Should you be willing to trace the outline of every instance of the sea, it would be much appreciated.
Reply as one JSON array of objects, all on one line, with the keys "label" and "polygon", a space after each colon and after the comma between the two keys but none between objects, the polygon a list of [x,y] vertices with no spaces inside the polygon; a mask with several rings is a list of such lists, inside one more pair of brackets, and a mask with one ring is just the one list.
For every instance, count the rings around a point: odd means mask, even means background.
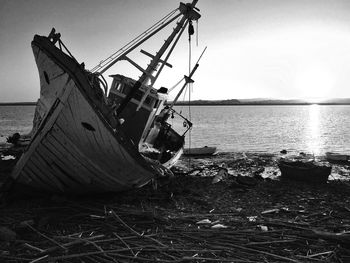
[{"label": "sea", "polygon": [[[255,106],[178,106],[174,108],[193,123],[192,129],[186,133],[186,147],[216,146],[221,152],[245,152],[278,153],[283,150],[308,153],[316,155],[323,155],[326,151],[350,154],[350,105],[315,105],[305,105]],[[31,131],[35,106],[0,106],[0,143],[4,143],[7,137],[16,132],[23,134]],[[183,119],[176,116],[168,120],[175,127],[186,131],[186,127],[183,127]]]},{"label": "sea", "polygon": [[20,106],[16,105],[4,106],[0,105],[0,144],[6,142],[6,138],[11,135],[17,132],[21,134],[25,134],[30,132],[32,128],[35,106]]}]

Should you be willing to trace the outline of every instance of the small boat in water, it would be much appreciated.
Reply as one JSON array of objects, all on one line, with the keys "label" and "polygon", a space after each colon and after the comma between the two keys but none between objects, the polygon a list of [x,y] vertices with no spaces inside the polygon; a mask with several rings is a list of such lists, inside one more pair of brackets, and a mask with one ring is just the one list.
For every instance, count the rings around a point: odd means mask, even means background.
[{"label": "small boat in water", "polygon": [[[168,90],[163,87],[157,89],[153,86],[165,66],[172,67],[167,61],[170,56],[182,34],[188,26],[189,38],[193,31],[192,21],[197,21],[200,17],[196,7],[197,0],[187,4],[181,3],[179,7],[149,29],[91,70],[85,69],[84,63],[78,63],[61,39],[61,35],[53,29],[48,36],[35,35],[31,44],[40,76],[40,97],[36,106],[30,142],[14,168],[11,177],[11,185],[25,185],[36,191],[76,194],[121,191],[142,186],[158,176],[171,175],[170,167],[177,161],[183,152],[184,138],[192,123],[166,104]],[[176,23],[169,36],[154,55],[141,49],[142,53],[150,58],[149,64],[143,68],[130,58],[130,53],[164,28],[172,23]],[[118,74],[113,74],[110,88],[102,74],[120,60],[128,62],[142,73],[137,80]],[[185,129],[180,133],[174,130],[168,120],[170,116],[180,117]],[[186,85],[193,82],[191,78],[198,66],[198,62],[185,79],[185,83],[176,98],[178,98]]]},{"label": "small boat in water", "polygon": [[331,172],[332,166],[312,160],[307,161],[297,160],[290,160],[282,158],[278,162],[278,166],[281,172],[281,178],[290,180],[307,182],[314,183],[326,183]]},{"label": "small boat in water", "polygon": [[349,160],[350,156],[348,155],[342,154],[331,152],[327,152],[325,153],[327,161],[340,162],[347,162]]},{"label": "small boat in water", "polygon": [[193,148],[185,148],[183,154],[189,156],[208,156],[213,155],[217,153],[217,149],[216,147],[212,147],[204,146],[205,147]]}]

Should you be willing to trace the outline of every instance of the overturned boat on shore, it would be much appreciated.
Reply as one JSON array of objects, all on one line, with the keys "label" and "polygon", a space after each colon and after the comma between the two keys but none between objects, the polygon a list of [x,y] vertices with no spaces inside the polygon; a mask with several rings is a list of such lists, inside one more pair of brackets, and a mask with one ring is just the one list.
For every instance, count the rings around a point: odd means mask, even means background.
[{"label": "overturned boat on shore", "polygon": [[344,162],[344,163],[349,161],[350,157],[349,155],[337,153],[331,152],[326,152],[325,155],[327,161],[332,162]]},{"label": "overturned boat on shore", "polygon": [[281,172],[281,178],[284,179],[295,181],[307,182],[308,183],[322,184],[327,182],[332,169],[332,166],[324,163],[318,162],[314,160],[288,159],[281,158],[278,162],[278,166]]},{"label": "overturned boat on shore", "polygon": [[[37,103],[30,143],[14,168],[11,177],[12,185],[23,184],[39,191],[75,194],[121,191],[142,186],[158,176],[171,175],[170,168],[182,154],[185,134],[192,126],[191,122],[176,112],[172,106],[166,106],[167,88],[154,89],[154,84],[165,66],[172,67],[167,61],[185,28],[190,27],[189,33],[193,31],[192,22],[198,20],[200,16],[195,7],[197,0],[186,4],[181,3],[178,9],[168,15],[154,26],[91,70],[86,70],[84,64],[77,61],[62,42],[61,35],[53,29],[48,37],[35,35],[32,46],[40,77],[40,98]],[[142,50],[140,51],[151,59],[145,70],[129,57],[129,53],[172,22],[176,22],[174,29],[155,55]],[[137,80],[118,74],[111,75],[113,80],[110,88],[102,74],[117,62],[126,60],[143,73]],[[166,121],[175,115],[181,118],[185,128],[184,132],[180,134]],[[198,66],[198,62],[189,75],[184,78],[187,84],[194,81],[190,78]]]}]

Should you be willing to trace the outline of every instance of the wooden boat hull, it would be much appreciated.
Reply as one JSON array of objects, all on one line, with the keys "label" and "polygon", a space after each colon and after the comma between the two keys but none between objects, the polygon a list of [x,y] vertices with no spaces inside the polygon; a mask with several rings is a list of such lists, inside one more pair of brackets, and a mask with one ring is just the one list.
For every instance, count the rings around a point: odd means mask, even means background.
[{"label": "wooden boat hull", "polygon": [[39,72],[41,85],[40,109],[37,127],[34,127],[32,139],[26,150],[16,165],[11,177],[18,183],[27,185],[40,191],[75,194],[98,192],[120,191],[142,186],[161,173],[165,168],[142,157],[138,151],[138,147],[120,130],[113,128],[105,118],[95,101],[91,100],[90,86],[83,69],[76,61],[55,47],[47,38],[36,36],[32,44]]},{"label": "wooden boat hull", "polygon": [[332,166],[324,166],[318,165],[308,162],[295,161],[291,162],[287,161],[279,161],[278,166],[281,172],[281,178],[284,179],[314,183],[326,183],[331,172]]},{"label": "wooden boat hull", "polygon": [[206,147],[194,148],[188,148],[184,149],[184,155],[190,156],[191,155],[202,155],[206,156],[215,154],[217,152],[217,148],[216,147],[212,147],[204,146]]},{"label": "wooden boat hull", "polygon": [[348,161],[350,156],[349,155],[339,154],[338,153],[326,152],[326,158],[328,161],[341,162],[346,162]]}]

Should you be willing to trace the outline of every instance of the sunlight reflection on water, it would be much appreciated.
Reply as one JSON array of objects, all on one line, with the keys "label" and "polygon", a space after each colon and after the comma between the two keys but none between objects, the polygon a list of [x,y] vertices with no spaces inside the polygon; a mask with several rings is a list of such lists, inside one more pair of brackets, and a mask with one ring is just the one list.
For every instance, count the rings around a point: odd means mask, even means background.
[{"label": "sunlight reflection on water", "polygon": [[[317,155],[323,155],[326,151],[331,151],[350,154],[350,134],[348,131],[350,127],[350,105],[282,105],[280,106],[192,106],[192,113],[193,129],[191,135],[191,147],[213,146],[217,146],[219,150],[238,152],[244,151],[277,153],[283,149],[296,152],[305,152]],[[186,116],[187,106],[178,106],[177,109],[182,111]],[[187,139],[185,148],[189,146]]]},{"label": "sunlight reflection on water", "polygon": [[[291,106],[191,106],[193,129],[191,133],[191,147],[216,146],[219,151],[236,152],[262,152],[277,153],[283,149],[290,151],[312,153],[316,155],[322,155],[328,151],[350,154],[350,105],[320,105],[300,106],[295,105]],[[15,132],[26,133],[31,129],[35,106],[5,106],[0,108],[0,143],[5,141],[7,136]],[[171,123],[183,130],[183,119],[178,122],[170,118]],[[185,117],[188,110],[187,106],[176,106],[176,110],[184,112]],[[187,135],[185,148],[189,146],[189,141]]]},{"label": "sunlight reflection on water", "polygon": [[308,123],[309,129],[307,130],[309,134],[307,134],[308,138],[307,141],[308,151],[315,154],[315,155],[319,155],[321,153],[321,149],[320,122],[320,106],[316,104],[309,106],[309,118]]}]

